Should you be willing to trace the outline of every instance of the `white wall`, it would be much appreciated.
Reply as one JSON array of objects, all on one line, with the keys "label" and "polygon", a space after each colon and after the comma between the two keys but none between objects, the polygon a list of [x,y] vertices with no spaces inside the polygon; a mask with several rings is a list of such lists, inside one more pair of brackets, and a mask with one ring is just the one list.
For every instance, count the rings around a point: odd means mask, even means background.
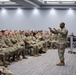
[{"label": "white wall", "polygon": [[59,27],[60,22],[65,22],[66,26],[66,27],[69,31],[69,35],[71,32],[74,32],[75,36],[76,34],[76,10],[70,10],[72,9],[68,10],[70,9],[66,10],[62,10],[50,9],[44,9],[46,10],[42,9],[24,9],[26,10],[22,9],[4,9],[0,10],[0,30],[4,29],[8,29],[17,30],[15,29],[20,30],[29,30],[27,29],[34,30],[48,30],[48,27],[54,27],[58,29]]}]

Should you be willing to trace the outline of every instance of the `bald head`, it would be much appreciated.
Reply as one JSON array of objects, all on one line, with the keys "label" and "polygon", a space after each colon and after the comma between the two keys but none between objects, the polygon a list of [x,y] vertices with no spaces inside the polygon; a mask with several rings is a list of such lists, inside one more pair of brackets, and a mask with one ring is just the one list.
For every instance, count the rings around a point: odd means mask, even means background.
[{"label": "bald head", "polygon": [[60,26],[61,29],[65,27],[65,23],[63,21],[62,23],[61,21]]}]

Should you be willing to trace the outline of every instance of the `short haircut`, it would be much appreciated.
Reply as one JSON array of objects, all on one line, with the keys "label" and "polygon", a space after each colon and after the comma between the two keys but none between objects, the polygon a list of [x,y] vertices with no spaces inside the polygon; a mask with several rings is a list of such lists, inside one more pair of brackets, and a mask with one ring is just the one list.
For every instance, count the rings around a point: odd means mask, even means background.
[{"label": "short haircut", "polygon": [[65,23],[63,22],[60,23],[63,24],[65,27]]}]

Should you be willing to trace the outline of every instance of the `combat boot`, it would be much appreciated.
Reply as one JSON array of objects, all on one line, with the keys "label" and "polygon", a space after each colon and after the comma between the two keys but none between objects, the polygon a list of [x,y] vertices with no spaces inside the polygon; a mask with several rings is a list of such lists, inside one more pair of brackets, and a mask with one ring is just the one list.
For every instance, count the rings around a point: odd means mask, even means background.
[{"label": "combat boot", "polygon": [[11,63],[12,62],[10,58],[9,56],[7,60]]},{"label": "combat boot", "polygon": [[24,55],[22,55],[23,59],[29,59]]},{"label": "combat boot", "polygon": [[36,54],[33,55],[36,57],[38,57],[38,55]]},{"label": "combat boot", "polygon": [[24,56],[23,59],[28,59],[28,58]]},{"label": "combat boot", "polygon": [[52,46],[50,46],[50,49],[52,49]]},{"label": "combat boot", "polygon": [[14,62],[18,62],[18,59],[16,58],[15,57]]},{"label": "combat boot", "polygon": [[38,56],[42,56],[38,53],[37,54]]},{"label": "combat boot", "polygon": [[46,53],[46,52],[45,48],[42,48],[42,53]]},{"label": "combat boot", "polygon": [[16,56],[16,59],[20,61],[23,59],[19,56]]},{"label": "combat boot", "polygon": [[3,64],[5,65],[9,65],[11,64],[7,61],[3,61]]},{"label": "combat boot", "polygon": [[29,58],[25,57],[25,53],[23,51],[22,54],[23,59],[27,59]]},{"label": "combat boot", "polygon": [[42,51],[42,53],[46,53],[46,51]]},{"label": "combat boot", "polygon": [[39,56],[41,56],[38,51],[39,50],[36,50],[36,54]]},{"label": "combat boot", "polygon": [[65,66],[65,62],[64,61],[59,61],[61,62],[55,65],[59,66]]},{"label": "combat boot", "polygon": [[18,60],[15,55],[14,55],[12,59],[12,61],[17,62],[18,62]]},{"label": "combat boot", "polygon": [[2,59],[3,65],[10,65],[10,63],[4,59],[6,58],[4,56]]}]

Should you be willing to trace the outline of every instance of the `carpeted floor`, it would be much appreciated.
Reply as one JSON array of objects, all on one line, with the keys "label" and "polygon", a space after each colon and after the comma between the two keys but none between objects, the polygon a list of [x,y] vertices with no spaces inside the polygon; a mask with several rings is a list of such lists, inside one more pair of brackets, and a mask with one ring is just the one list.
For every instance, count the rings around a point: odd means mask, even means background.
[{"label": "carpeted floor", "polygon": [[[76,54],[70,54],[67,52],[71,49],[66,49],[65,52],[65,64],[67,65],[60,67],[56,66],[56,65],[59,61],[57,50],[56,48],[55,50],[51,49],[50,51],[50,49],[46,52],[48,53],[42,54],[42,55],[38,57],[28,56],[28,59],[24,59],[18,62],[16,62],[10,63],[12,64],[7,67],[13,72],[13,75],[76,75]],[[75,48],[74,50],[76,50]]]}]

